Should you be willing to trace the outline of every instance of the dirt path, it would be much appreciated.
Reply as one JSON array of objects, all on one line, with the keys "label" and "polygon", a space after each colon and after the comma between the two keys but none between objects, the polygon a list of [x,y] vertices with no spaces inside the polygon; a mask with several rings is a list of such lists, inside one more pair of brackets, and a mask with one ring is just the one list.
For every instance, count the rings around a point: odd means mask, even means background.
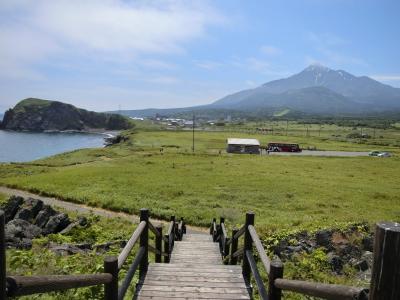
[{"label": "dirt path", "polygon": [[[139,216],[135,215],[131,215],[126,213],[113,211],[100,208],[92,207],[87,206],[82,204],[78,204],[61,200],[53,197],[48,197],[39,195],[32,193],[26,191],[8,188],[9,187],[0,186],[0,193],[2,193],[10,196],[13,195],[20,196],[25,198],[29,197],[42,200],[45,204],[61,208],[68,211],[74,211],[78,213],[86,214],[91,213],[104,217],[111,218],[116,218],[118,217],[135,223],[139,223]],[[191,226],[187,226],[188,232],[197,233],[205,233],[209,230],[206,228]],[[155,224],[160,223],[165,224],[169,222],[152,218]]]}]

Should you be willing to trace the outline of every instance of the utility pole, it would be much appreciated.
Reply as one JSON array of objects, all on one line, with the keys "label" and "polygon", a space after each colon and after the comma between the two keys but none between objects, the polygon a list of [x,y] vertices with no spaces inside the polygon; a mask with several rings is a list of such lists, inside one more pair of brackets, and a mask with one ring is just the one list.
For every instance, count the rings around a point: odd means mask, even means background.
[{"label": "utility pole", "polygon": [[192,133],[192,151],[194,154],[195,148],[195,115],[193,112],[193,118]]}]

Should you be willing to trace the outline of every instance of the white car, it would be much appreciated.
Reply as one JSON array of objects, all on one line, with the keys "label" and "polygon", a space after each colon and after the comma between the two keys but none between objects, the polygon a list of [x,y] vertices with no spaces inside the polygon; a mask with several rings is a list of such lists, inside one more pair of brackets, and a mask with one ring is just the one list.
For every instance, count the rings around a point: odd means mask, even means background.
[{"label": "white car", "polygon": [[387,152],[382,152],[378,154],[377,157],[391,157],[392,156],[391,153]]}]

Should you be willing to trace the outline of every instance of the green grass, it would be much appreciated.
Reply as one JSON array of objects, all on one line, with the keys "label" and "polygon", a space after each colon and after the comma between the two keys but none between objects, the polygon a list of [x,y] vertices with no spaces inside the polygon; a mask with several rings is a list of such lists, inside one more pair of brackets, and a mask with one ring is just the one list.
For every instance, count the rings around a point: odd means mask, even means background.
[{"label": "green grass", "polygon": [[[104,149],[78,151],[35,162],[41,165],[5,165],[0,168],[1,184],[59,197],[71,201],[137,214],[141,207],[150,207],[153,216],[166,219],[173,214],[184,217],[191,224],[207,226],[213,217],[224,215],[230,222],[241,224],[246,211],[253,209],[256,213],[257,225],[273,232],[290,228],[313,228],[360,221],[374,222],[380,220],[400,220],[399,172],[400,158],[380,159],[368,157],[348,158],[259,156],[217,154],[225,145],[225,139],[232,133],[196,133],[196,154],[191,153],[191,132],[140,132],[132,136],[133,142]],[[317,139],[302,138],[295,141],[325,149],[356,150],[368,150],[365,145]],[[280,136],[278,140],[290,140],[290,137]],[[236,136],[250,137],[255,135],[237,134]],[[260,137],[264,144],[270,137]],[[164,146],[164,155],[158,150]],[[75,159],[79,164],[74,165]]]}]

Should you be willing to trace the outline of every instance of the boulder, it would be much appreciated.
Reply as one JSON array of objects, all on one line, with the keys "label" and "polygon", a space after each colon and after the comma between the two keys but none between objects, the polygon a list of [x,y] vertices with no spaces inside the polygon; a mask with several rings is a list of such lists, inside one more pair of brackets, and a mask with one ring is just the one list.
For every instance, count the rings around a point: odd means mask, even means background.
[{"label": "boulder", "polygon": [[342,271],[343,267],[343,262],[340,256],[339,256],[332,252],[331,252],[327,254],[328,258],[328,262],[334,272],[339,273]]},{"label": "boulder", "polygon": [[362,246],[363,250],[372,252],[373,250],[373,241],[374,243],[372,236],[367,236],[363,238],[361,244],[362,242]]},{"label": "boulder", "polygon": [[315,235],[316,243],[319,247],[320,246],[324,247],[328,249],[332,248],[331,241],[332,236],[332,232],[328,230],[319,230],[321,231],[317,231]]},{"label": "boulder", "polygon": [[356,261],[353,265],[357,270],[361,271],[365,271],[369,269],[368,262],[364,259],[363,259]]},{"label": "boulder", "polygon": [[88,223],[88,221],[86,217],[80,216],[79,216],[77,221],[80,226],[86,226]]},{"label": "boulder", "polygon": [[19,219],[14,219],[7,223],[5,227],[5,231],[6,239],[12,239],[13,237],[20,238],[25,238],[32,239],[38,237],[41,233],[41,229],[37,226],[30,223],[25,220]]},{"label": "boulder", "polygon": [[21,197],[17,196],[11,196],[8,201],[8,202],[1,207],[3,211],[4,209],[5,215],[5,222],[7,223],[14,218],[14,217],[18,210],[20,206],[23,202],[25,200]]},{"label": "boulder", "polygon": [[41,211],[38,213],[34,222],[34,224],[42,228],[44,228],[47,223],[48,222],[50,217],[54,216],[57,214],[55,210],[51,207],[47,205],[44,205]]},{"label": "boulder", "polygon": [[67,244],[57,245],[59,244],[50,244],[48,249],[53,251],[59,255],[63,256],[67,255],[71,255],[79,253],[85,253],[85,251],[73,245]]},{"label": "boulder", "polygon": [[71,223],[69,219],[68,215],[64,214],[65,213],[61,213],[54,216],[51,216],[43,229],[43,234],[45,235],[53,233],[57,233],[63,230],[64,229]]}]

